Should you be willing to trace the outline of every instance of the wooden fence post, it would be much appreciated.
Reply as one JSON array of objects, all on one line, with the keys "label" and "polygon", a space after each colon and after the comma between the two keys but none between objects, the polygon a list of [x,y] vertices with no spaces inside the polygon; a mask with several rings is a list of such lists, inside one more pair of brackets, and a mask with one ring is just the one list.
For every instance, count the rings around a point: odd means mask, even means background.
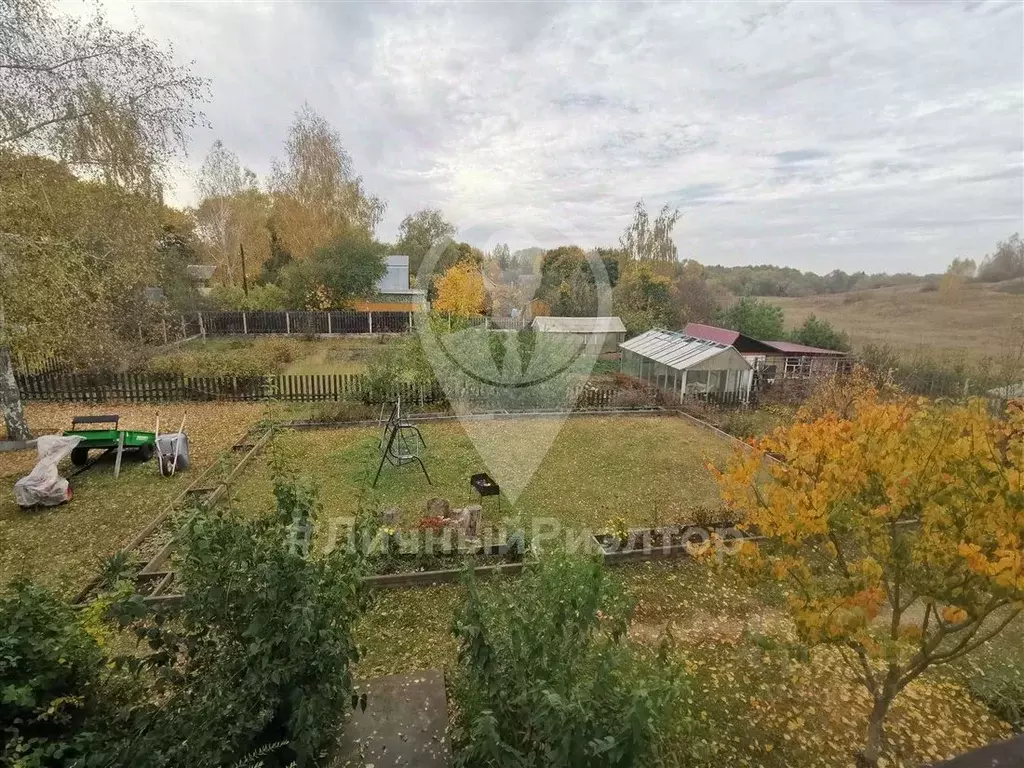
[{"label": "wooden fence post", "polygon": [[328,332],[327,330],[328,335],[332,335],[332,326],[331,313],[329,310],[327,313],[327,320]]},{"label": "wooden fence post", "polygon": [[286,334],[290,334],[290,313],[286,311]]},{"label": "wooden fence post", "polygon": [[243,328],[243,335],[247,335],[248,333],[246,312],[244,311],[242,312]]},{"label": "wooden fence post", "polygon": [[373,314],[371,310],[369,313],[368,311],[369,333],[372,334],[373,332]]}]

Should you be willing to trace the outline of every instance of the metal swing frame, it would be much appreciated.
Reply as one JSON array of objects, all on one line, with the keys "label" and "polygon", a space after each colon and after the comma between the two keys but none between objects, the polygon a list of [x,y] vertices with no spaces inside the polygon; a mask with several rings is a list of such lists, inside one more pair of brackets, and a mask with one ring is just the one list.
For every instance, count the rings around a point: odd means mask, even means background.
[{"label": "metal swing frame", "polygon": [[[381,472],[386,462],[396,467],[402,467],[414,462],[418,463],[428,483],[432,485],[431,479],[421,458],[411,450],[406,434],[411,432],[420,442],[425,450],[426,444],[418,428],[409,421],[403,418],[401,412],[401,402],[399,398],[392,406],[391,411],[380,438],[379,447],[381,451],[381,459],[371,487],[376,487]],[[386,404],[383,404],[378,422],[380,424]]]}]

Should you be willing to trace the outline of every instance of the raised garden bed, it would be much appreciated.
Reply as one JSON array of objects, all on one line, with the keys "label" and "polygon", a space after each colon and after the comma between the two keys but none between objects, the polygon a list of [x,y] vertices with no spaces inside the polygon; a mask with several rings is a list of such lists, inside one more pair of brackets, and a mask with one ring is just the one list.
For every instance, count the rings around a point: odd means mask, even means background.
[{"label": "raised garden bed", "polygon": [[399,534],[399,539],[402,543],[394,546],[391,551],[372,554],[368,557],[375,575],[453,570],[459,573],[468,563],[476,568],[521,562],[526,551],[521,539],[496,544],[482,544],[468,547],[455,545],[445,537],[431,541],[422,539],[411,533]]},{"label": "raised garden bed", "polygon": [[736,529],[734,521],[718,521],[705,526],[669,526],[661,528],[628,530],[625,539],[613,533],[595,534],[594,539],[607,565],[686,556],[698,553],[706,546],[712,532],[726,540],[747,540],[760,538]]}]

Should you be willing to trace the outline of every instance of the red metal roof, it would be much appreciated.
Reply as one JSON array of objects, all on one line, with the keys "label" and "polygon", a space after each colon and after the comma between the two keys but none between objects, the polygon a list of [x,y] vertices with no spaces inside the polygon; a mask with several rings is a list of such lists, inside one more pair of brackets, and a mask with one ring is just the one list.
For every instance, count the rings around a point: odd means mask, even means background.
[{"label": "red metal roof", "polygon": [[684,329],[684,333],[689,336],[712,341],[722,344],[730,346],[734,344],[741,334],[738,331],[726,329],[714,326],[696,323],[688,323]]},{"label": "red metal roof", "polygon": [[766,341],[765,343],[777,349],[781,352],[788,354],[809,356],[818,355],[846,356],[847,353],[839,351],[804,345],[787,341]]}]

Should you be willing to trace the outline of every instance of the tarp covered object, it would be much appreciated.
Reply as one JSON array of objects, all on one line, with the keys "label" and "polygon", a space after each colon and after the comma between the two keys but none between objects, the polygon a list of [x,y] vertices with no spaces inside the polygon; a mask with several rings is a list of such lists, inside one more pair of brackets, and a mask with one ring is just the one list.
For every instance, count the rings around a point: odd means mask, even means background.
[{"label": "tarp covered object", "polygon": [[53,506],[60,504],[70,499],[69,483],[67,479],[59,476],[58,465],[61,460],[68,456],[83,438],[79,436],[44,435],[37,440],[38,462],[30,474],[16,482],[14,488],[15,499],[21,507],[31,507],[36,505]]}]

